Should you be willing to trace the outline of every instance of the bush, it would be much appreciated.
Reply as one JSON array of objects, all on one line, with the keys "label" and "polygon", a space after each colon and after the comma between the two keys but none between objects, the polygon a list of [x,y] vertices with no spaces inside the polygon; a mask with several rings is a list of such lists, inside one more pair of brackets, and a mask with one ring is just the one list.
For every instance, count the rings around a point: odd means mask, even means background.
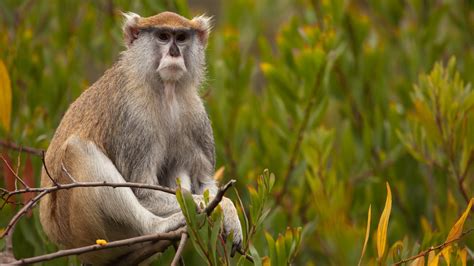
[{"label": "bush", "polygon": [[[256,264],[356,265],[367,246],[361,264],[392,264],[426,251],[412,261],[418,265],[438,259],[441,264],[465,265],[473,260],[474,237],[461,231],[474,225],[468,218],[473,190],[474,132],[474,95],[471,85],[474,81],[474,5],[472,1],[401,1],[395,0],[377,1],[242,0],[221,2],[216,19],[208,49],[208,79],[202,91],[215,133],[218,167],[225,166],[224,180],[237,179],[236,190],[227,194],[238,205],[245,234],[244,249],[252,255]],[[188,16],[204,11],[183,1],[85,1],[69,2],[57,1],[0,1],[0,51],[0,89],[1,139],[45,150],[67,106],[116,60],[122,47],[120,10],[130,10],[146,16],[167,9]],[[210,219],[190,211],[188,219],[199,219],[190,236],[193,245],[187,245],[184,256],[186,262],[217,264],[251,264],[240,256],[230,258],[229,249],[214,239],[215,227],[221,216],[218,210]],[[57,249],[45,239],[35,210],[32,216],[21,220],[14,234],[15,256],[21,258],[48,253]],[[5,149],[2,155],[30,185],[39,185],[40,160]],[[1,210],[0,227],[4,227],[19,207],[9,204]],[[0,187],[12,188],[14,177],[5,166]],[[171,248],[156,260],[156,264],[171,262],[174,252]],[[52,265],[76,261],[70,258],[48,262]],[[186,197],[183,193],[182,208],[186,208]],[[430,252],[429,247],[442,245]],[[209,8],[218,4],[210,1]]]}]

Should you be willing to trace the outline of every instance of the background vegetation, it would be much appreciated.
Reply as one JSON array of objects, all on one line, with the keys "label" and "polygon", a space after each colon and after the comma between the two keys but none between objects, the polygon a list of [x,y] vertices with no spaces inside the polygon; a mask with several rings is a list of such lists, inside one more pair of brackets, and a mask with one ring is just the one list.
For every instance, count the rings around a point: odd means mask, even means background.
[{"label": "background vegetation", "polygon": [[[208,79],[201,89],[213,124],[219,167],[226,166],[222,182],[237,178],[236,191],[226,194],[238,203],[237,190],[247,212],[240,215],[248,233],[246,247],[258,262],[283,265],[290,261],[297,265],[356,265],[360,259],[369,221],[368,241],[362,264],[391,264],[444,242],[457,219],[461,216],[474,192],[474,95],[471,85],[474,81],[474,2],[469,0],[383,0],[296,0],[174,1],[89,1],[1,0],[0,5],[0,59],[6,70],[0,69],[1,138],[23,145],[46,149],[61,118],[70,103],[98,78],[117,58],[123,48],[120,10],[131,11],[147,16],[166,10],[172,10],[189,17],[205,12],[215,16],[215,25],[208,49]],[[36,209],[30,217],[21,221],[14,234],[15,255],[19,258],[44,254],[57,249],[44,237]],[[452,254],[440,259],[440,263],[460,264],[473,262],[474,235],[467,235],[451,246]],[[19,173],[31,184],[39,185],[41,160],[24,154],[20,158]],[[187,245],[184,259],[190,265],[202,263],[205,256],[192,245]],[[8,205],[0,211],[0,227],[4,227],[18,207]],[[11,188],[11,172],[4,166],[0,186]],[[17,167],[18,153],[4,149],[3,157]],[[169,263],[174,251],[170,248],[156,263]],[[52,265],[76,262],[74,257],[46,263]],[[474,222],[468,217],[463,228],[473,228]],[[237,255],[230,263],[247,263]],[[378,236],[384,230],[384,219],[389,224],[386,233]],[[264,169],[274,173],[274,186],[269,175]],[[11,103],[8,95],[11,83]]]}]

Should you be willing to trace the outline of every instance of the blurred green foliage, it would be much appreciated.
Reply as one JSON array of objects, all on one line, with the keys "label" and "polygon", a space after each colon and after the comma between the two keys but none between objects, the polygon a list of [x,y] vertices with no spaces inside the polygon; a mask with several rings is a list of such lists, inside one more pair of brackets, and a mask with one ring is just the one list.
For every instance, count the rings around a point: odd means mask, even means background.
[{"label": "blurred green foliage", "polygon": [[[474,81],[474,2],[469,0],[383,0],[296,0],[232,0],[226,1],[206,1],[209,8],[218,6],[215,23],[208,49],[208,79],[201,89],[213,126],[216,142],[218,166],[226,166],[225,179],[235,178],[242,203],[239,210],[246,233],[246,249],[263,264],[282,265],[292,259],[296,265],[354,265],[359,261],[365,237],[368,206],[372,204],[371,232],[362,264],[390,264],[443,242],[474,192],[474,95],[471,85]],[[21,144],[45,149],[68,105],[115,61],[123,48],[120,10],[137,12],[145,17],[168,9],[189,16],[205,12],[206,5],[177,1],[89,1],[1,0],[0,5],[0,58],[5,64],[11,80],[13,98],[10,130],[0,129],[1,138]],[[19,258],[40,255],[57,249],[42,234],[36,210],[32,216],[21,221],[14,234],[15,253]],[[393,199],[384,258],[377,262],[376,226],[385,204],[385,182],[390,184]],[[454,249],[464,253],[472,264],[474,237],[468,234]],[[187,245],[184,259],[189,264],[199,264],[203,259],[192,245]],[[260,175],[266,167],[276,175],[273,190],[266,190]],[[4,227],[18,207],[8,206],[1,210],[0,227]],[[169,263],[175,252],[171,248],[158,259],[158,263]],[[35,183],[39,184],[40,160],[33,158]],[[76,261],[71,258],[46,263],[53,266]],[[17,153],[4,150],[3,154],[16,163]],[[24,173],[26,155],[21,155],[20,173]],[[463,227],[470,228],[474,225],[469,218]],[[246,263],[236,256],[231,263]],[[237,193],[227,193],[237,203]],[[206,232],[212,232],[212,218]]]}]

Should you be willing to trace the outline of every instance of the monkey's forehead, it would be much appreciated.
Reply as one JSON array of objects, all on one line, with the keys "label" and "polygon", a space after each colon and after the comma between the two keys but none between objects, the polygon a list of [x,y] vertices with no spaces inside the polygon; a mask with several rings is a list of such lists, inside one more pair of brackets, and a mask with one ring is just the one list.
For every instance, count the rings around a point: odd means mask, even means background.
[{"label": "monkey's forehead", "polygon": [[199,27],[195,22],[177,14],[172,12],[163,12],[156,15],[149,17],[144,18],[140,18],[137,23],[139,27],[147,28],[148,27],[168,27],[175,28],[173,27],[186,28],[191,28],[195,29]]}]

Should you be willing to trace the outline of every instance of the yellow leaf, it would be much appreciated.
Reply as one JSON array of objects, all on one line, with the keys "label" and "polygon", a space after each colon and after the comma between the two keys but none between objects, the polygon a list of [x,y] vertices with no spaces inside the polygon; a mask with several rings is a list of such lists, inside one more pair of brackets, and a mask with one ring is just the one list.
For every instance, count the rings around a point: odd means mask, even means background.
[{"label": "yellow leaf", "polygon": [[441,252],[441,253],[443,256],[448,266],[450,265],[450,260],[451,246],[446,246],[448,247],[443,248]]},{"label": "yellow leaf", "polygon": [[225,168],[224,166],[223,166],[219,168],[215,173],[213,177],[214,180],[219,181],[222,179]]},{"label": "yellow leaf", "polygon": [[428,257],[428,266],[438,266],[439,262],[439,254],[437,255],[433,255],[436,254],[432,251]]},{"label": "yellow leaf", "polygon": [[361,255],[358,265],[360,266],[364,255],[366,250],[366,248],[368,241],[370,232],[371,218],[371,205],[369,205],[368,216],[367,221],[367,225],[365,238]]},{"label": "yellow leaf", "polygon": [[420,257],[414,260],[410,263],[410,266],[424,266],[425,260],[423,256],[421,257]]},{"label": "yellow leaf", "polygon": [[467,250],[468,249],[464,248],[463,249],[458,251],[458,256],[461,258],[462,266],[466,266],[467,264]]},{"label": "yellow leaf", "polygon": [[448,242],[453,240],[459,238],[462,233],[464,223],[471,209],[472,205],[474,201],[474,198],[472,198],[469,203],[466,209],[462,215],[457,221],[450,231],[447,238],[445,242]]},{"label": "yellow leaf", "polygon": [[377,232],[377,245],[378,259],[380,260],[382,259],[385,252],[385,248],[387,239],[387,231],[390,214],[391,213],[392,199],[391,191],[388,182],[386,184],[387,192],[387,196],[385,206],[379,221]]},{"label": "yellow leaf", "polygon": [[7,132],[11,131],[10,130],[11,110],[12,98],[12,94],[10,80],[9,75],[4,63],[0,58],[0,123]]},{"label": "yellow leaf", "polygon": [[102,239],[97,239],[96,242],[96,244],[101,245],[106,245],[108,242],[106,240]]},{"label": "yellow leaf", "polygon": [[268,256],[264,256],[266,257],[263,257],[262,261],[262,265],[265,266],[271,266],[271,261],[269,257]]}]

